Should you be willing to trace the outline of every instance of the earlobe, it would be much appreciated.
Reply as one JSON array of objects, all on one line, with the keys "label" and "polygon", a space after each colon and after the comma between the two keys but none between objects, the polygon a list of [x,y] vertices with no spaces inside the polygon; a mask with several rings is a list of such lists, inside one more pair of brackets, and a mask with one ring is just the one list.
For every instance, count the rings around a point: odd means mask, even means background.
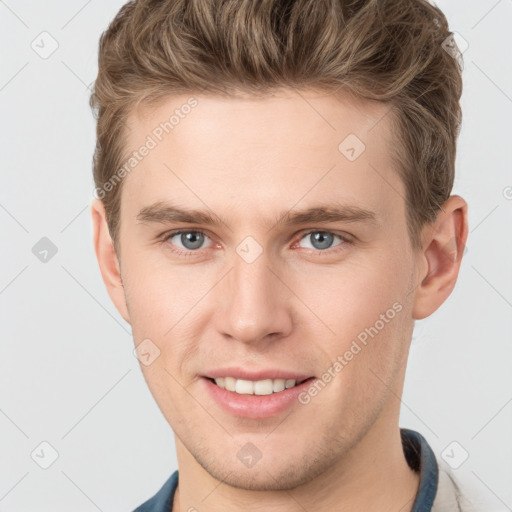
[{"label": "earlobe", "polygon": [[98,199],[94,199],[91,205],[91,210],[94,248],[104,283],[111,299],[124,320],[130,323],[126,300],[125,292],[121,276],[119,260],[115,251],[113,242],[109,232],[108,227],[105,209],[102,201]]},{"label": "earlobe", "polygon": [[448,198],[434,223],[425,227],[423,235],[424,244],[421,255],[424,270],[418,278],[413,311],[413,318],[418,320],[430,316],[446,300],[453,290],[457,279],[468,234],[467,205],[464,199],[459,196],[453,195]]}]

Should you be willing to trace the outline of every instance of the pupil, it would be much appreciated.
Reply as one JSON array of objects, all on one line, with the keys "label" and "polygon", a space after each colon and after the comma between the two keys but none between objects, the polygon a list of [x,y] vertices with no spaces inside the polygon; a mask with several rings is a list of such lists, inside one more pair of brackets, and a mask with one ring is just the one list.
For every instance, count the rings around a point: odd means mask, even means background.
[{"label": "pupil", "polygon": [[181,235],[181,241],[184,246],[188,249],[196,249],[200,247],[202,243],[202,236],[200,233],[192,232],[188,232],[190,233],[185,233]]},{"label": "pupil", "polygon": [[318,249],[322,249],[329,248],[332,242],[332,235],[329,234],[324,232],[317,232],[311,235],[312,243],[313,246]]}]

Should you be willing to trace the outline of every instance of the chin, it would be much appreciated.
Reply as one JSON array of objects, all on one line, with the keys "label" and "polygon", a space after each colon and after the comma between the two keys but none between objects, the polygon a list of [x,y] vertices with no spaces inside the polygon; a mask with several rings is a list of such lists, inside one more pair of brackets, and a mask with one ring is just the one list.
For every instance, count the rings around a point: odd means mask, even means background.
[{"label": "chin", "polygon": [[298,457],[296,453],[292,454],[288,457],[284,454],[278,454],[279,460],[278,465],[275,461],[262,459],[252,468],[245,468],[238,460],[230,465],[224,461],[222,465],[216,464],[219,459],[206,465],[199,456],[195,458],[205,470],[215,479],[235,488],[256,491],[267,491],[290,490],[294,489],[310,482],[330,468],[336,462],[336,456],[331,452],[323,458],[312,458],[312,453]]}]

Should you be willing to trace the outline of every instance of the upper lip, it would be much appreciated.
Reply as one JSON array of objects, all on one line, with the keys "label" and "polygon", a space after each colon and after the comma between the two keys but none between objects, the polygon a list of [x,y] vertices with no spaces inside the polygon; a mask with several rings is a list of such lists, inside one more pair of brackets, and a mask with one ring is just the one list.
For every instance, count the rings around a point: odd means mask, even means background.
[{"label": "upper lip", "polygon": [[227,367],[223,368],[218,368],[205,372],[204,376],[208,378],[231,377],[238,379],[256,381],[271,379],[285,379],[283,380],[293,379],[299,382],[307,379],[313,377],[312,375],[295,371],[291,371],[282,369],[270,369],[250,370],[238,367]]}]

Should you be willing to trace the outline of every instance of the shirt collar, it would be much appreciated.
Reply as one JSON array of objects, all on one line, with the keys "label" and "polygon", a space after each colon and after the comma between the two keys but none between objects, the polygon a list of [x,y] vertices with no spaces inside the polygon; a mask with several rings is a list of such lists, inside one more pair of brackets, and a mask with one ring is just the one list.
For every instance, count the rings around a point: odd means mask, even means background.
[{"label": "shirt collar", "polygon": [[404,453],[407,462],[414,471],[419,472],[420,480],[418,491],[411,512],[430,512],[432,508],[437,491],[438,485],[439,473],[437,461],[434,453],[425,438],[417,432],[406,428],[401,428],[400,431]]}]

